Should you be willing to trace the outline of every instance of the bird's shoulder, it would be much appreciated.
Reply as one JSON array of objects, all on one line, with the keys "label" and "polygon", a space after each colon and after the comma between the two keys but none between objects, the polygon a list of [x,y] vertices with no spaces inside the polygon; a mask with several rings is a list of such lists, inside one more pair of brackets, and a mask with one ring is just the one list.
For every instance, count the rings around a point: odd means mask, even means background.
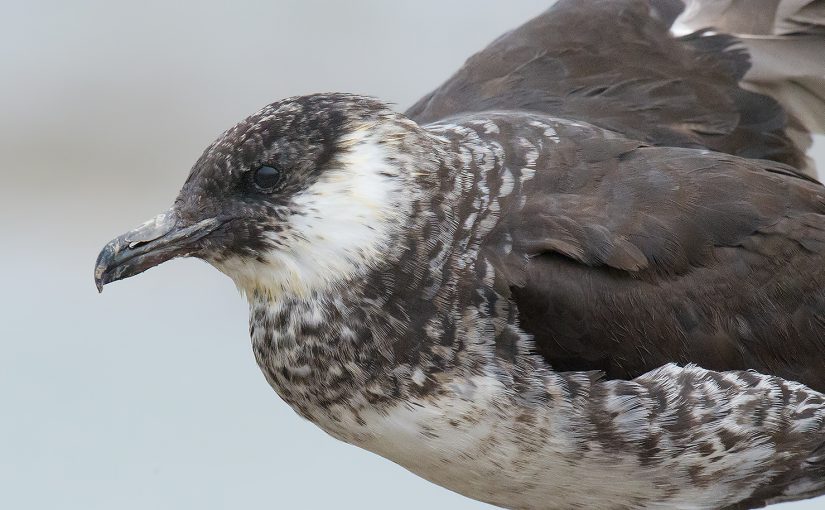
[{"label": "bird's shoulder", "polygon": [[533,337],[536,349],[555,368],[562,370],[601,370],[612,378],[632,378],[669,362],[694,363],[715,370],[751,369],[796,380],[818,389],[825,389],[825,375],[812,371],[810,359],[825,352],[825,272],[825,188],[784,165],[770,161],[745,159],[707,150],[649,146],[588,124],[522,112],[492,112],[455,118],[435,128],[460,133],[464,165],[478,173],[479,184],[465,189],[465,198],[478,218],[496,216],[482,236],[480,254],[496,272],[495,288],[516,303],[522,328]]}]

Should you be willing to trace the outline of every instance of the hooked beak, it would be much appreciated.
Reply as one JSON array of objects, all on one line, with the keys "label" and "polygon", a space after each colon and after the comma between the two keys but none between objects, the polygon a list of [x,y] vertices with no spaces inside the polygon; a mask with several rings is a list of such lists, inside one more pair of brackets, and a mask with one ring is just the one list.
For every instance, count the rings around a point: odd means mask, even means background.
[{"label": "hooked beak", "polygon": [[109,283],[136,275],[173,258],[194,255],[200,248],[198,241],[216,229],[221,223],[217,218],[210,218],[191,225],[184,225],[172,208],[143,224],[137,228],[118,237],[109,242],[100,253],[97,260],[94,273],[95,283],[99,292],[102,292],[103,286]]}]

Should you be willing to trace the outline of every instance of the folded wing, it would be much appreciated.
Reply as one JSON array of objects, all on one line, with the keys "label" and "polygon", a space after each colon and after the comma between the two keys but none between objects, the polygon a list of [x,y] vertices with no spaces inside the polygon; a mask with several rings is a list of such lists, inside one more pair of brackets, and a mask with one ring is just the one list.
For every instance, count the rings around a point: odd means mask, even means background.
[{"label": "folded wing", "polygon": [[[488,236],[485,251],[518,309],[521,326],[533,336],[536,350],[558,371],[600,370],[610,379],[631,379],[667,363],[694,363],[714,371],[752,369],[803,383],[820,391],[825,390],[825,210],[825,187],[793,175],[787,166],[763,160],[750,160],[711,151],[644,146],[586,125],[547,119],[555,140],[540,140],[539,134],[520,131],[517,138],[528,139],[541,149],[535,162],[536,174],[518,190],[518,200],[504,207],[497,229]],[[505,151],[513,157],[505,166],[519,168],[517,141]],[[516,115],[500,114],[499,126],[508,118],[514,127],[525,123]]]},{"label": "folded wing", "polygon": [[[784,31],[805,29],[805,35],[785,35],[781,44],[751,37],[742,45],[744,37],[702,30],[677,39],[669,28],[678,17],[681,26],[693,29],[714,28],[704,16],[680,16],[684,5],[679,0],[592,0],[561,0],[545,13],[501,37],[470,59],[455,75],[408,110],[407,114],[422,124],[464,113],[497,110],[525,110],[586,121],[653,145],[704,148],[745,157],[775,160],[814,175],[804,153],[810,144],[809,130],[821,129],[824,116],[817,117],[815,107],[825,107],[825,82],[815,77],[822,66],[814,67],[791,80],[787,73],[801,74],[798,64],[783,67],[770,62],[788,62],[790,57],[811,60],[825,53],[825,37],[822,33],[822,2],[773,1],[786,10],[790,4],[807,4],[792,15],[780,17]],[[706,13],[707,5],[728,2],[693,2],[684,13]],[[759,11],[742,7],[735,12],[740,17]],[[759,53],[752,69],[750,52]],[[770,80],[765,79],[765,73],[774,73]]]}]

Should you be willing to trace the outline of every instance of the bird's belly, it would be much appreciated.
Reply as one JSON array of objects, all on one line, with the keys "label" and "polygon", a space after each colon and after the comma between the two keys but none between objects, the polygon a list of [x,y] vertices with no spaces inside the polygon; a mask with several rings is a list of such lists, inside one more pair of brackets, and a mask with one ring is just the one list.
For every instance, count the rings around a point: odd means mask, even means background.
[{"label": "bird's belly", "polygon": [[315,422],[336,437],[376,453],[437,484],[472,498],[506,508],[529,509],[566,509],[575,508],[626,509],[648,507],[655,508],[704,509],[715,508],[717,499],[710,490],[697,499],[676,497],[682,503],[660,504],[676,493],[664,494],[660,476],[646,476],[633,457],[622,459],[613,451],[607,463],[597,444],[584,448],[571,429],[576,426],[563,414],[543,404],[540,409],[512,406],[501,383],[493,379],[477,378],[473,385],[437,398],[400,403],[388,409],[363,411],[358,414],[359,424],[348,418],[334,422]]},{"label": "bird's belly", "polygon": [[479,378],[467,395],[456,394],[400,403],[382,411],[370,410],[359,414],[362,425],[357,425],[347,420],[330,430],[323,424],[318,424],[337,437],[378,454],[403,466],[421,477],[470,497],[500,505],[529,508],[521,498],[514,504],[524,487],[508,474],[503,476],[502,470],[512,471],[524,456],[518,450],[517,442],[501,437],[501,429],[505,427],[506,413],[499,412],[493,404],[501,399],[502,390],[498,382],[493,383]]}]

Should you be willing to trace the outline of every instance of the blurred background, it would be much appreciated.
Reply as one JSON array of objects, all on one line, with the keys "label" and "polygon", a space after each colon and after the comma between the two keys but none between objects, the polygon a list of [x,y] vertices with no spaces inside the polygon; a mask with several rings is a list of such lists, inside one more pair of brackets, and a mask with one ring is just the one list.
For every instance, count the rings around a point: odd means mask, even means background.
[{"label": "blurred background", "polygon": [[[0,24],[0,225],[2,253],[0,272],[0,506],[4,509],[127,509],[316,508],[475,509],[492,508],[441,489],[376,456],[334,440],[293,413],[268,386],[254,362],[248,338],[246,305],[228,278],[198,260],[175,261],[96,293],[91,276],[95,257],[105,242],[168,207],[200,152],[225,129],[262,106],[284,96],[331,90],[373,95],[405,108],[456,70],[470,54],[547,7],[549,1],[450,0],[324,2],[303,0],[259,2],[2,2]],[[797,510],[823,508],[821,500],[782,506]],[[824,144],[819,140],[817,160],[825,166]]]}]

